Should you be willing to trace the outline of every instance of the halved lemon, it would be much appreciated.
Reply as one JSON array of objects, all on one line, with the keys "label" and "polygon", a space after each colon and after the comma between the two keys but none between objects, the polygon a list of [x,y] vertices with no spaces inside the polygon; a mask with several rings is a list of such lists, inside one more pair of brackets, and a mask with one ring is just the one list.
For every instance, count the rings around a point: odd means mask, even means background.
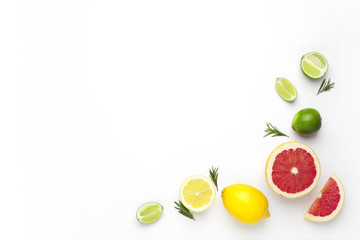
[{"label": "halved lemon", "polygon": [[201,212],[207,209],[211,206],[214,201],[216,194],[215,186],[212,181],[208,177],[201,175],[193,175],[186,179],[183,183],[180,188],[180,199],[184,206],[190,210],[196,212]]}]

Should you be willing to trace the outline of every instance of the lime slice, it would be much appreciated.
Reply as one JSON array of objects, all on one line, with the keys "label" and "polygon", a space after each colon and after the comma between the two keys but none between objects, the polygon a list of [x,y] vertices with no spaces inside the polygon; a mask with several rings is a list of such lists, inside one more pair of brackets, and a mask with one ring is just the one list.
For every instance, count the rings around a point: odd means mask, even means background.
[{"label": "lime slice", "polygon": [[297,96],[297,92],[295,88],[291,83],[291,82],[284,78],[277,78],[275,83],[275,87],[277,92],[280,96],[282,98],[287,101],[289,101],[291,102],[295,100]]},{"label": "lime slice", "polygon": [[150,202],[144,204],[138,208],[136,215],[137,220],[141,223],[146,224],[152,223],[159,219],[161,216],[163,212],[163,207],[161,204],[154,202]]},{"label": "lime slice", "polygon": [[301,58],[301,69],[304,74],[308,77],[313,79],[317,79],[323,77],[326,73],[328,69],[328,63],[325,57],[319,53],[315,52],[310,52],[306,54]]}]

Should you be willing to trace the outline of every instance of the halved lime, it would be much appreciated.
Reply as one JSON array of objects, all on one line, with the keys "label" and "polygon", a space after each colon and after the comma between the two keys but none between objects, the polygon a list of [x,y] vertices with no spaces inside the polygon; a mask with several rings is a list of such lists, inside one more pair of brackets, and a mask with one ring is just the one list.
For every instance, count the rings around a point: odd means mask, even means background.
[{"label": "halved lime", "polygon": [[159,219],[162,215],[163,211],[163,207],[161,204],[154,202],[150,202],[142,205],[138,208],[136,215],[137,220],[141,223],[146,224],[152,223]]},{"label": "halved lime", "polygon": [[291,82],[284,78],[277,78],[275,83],[275,87],[277,92],[284,100],[289,101],[291,102],[295,100],[297,96],[297,92],[295,88],[292,84]]},{"label": "halved lime", "polygon": [[306,54],[301,58],[301,69],[304,74],[308,77],[314,79],[318,79],[324,76],[326,73],[328,69],[328,63],[325,57],[319,53],[315,52],[310,52]]}]

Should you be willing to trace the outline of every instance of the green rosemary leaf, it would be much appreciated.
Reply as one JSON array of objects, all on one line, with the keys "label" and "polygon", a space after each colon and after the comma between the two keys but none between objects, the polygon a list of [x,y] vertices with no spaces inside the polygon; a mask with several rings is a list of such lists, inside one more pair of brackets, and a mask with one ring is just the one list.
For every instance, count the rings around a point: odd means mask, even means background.
[{"label": "green rosemary leaf", "polygon": [[327,82],[326,79],[323,80],[318,91],[316,95],[318,95],[323,92],[328,91],[333,88],[334,88],[335,83],[333,81],[332,83],[330,77]]},{"label": "green rosemary leaf", "polygon": [[271,135],[273,136],[271,137],[280,136],[284,136],[289,137],[289,136],[279,130],[274,126],[270,123],[266,123],[267,127],[264,132],[267,134],[263,136],[265,137]]},{"label": "green rosemary leaf", "polygon": [[189,218],[193,220],[195,220],[192,214],[189,210],[189,209],[186,208],[180,200],[178,201],[180,202],[174,202],[176,206],[174,208],[178,210],[178,212],[184,216]]},{"label": "green rosemary leaf", "polygon": [[209,176],[210,178],[213,182],[218,192],[218,187],[217,183],[218,177],[218,169],[220,168],[216,167],[218,168],[211,167],[213,168],[209,169]]}]

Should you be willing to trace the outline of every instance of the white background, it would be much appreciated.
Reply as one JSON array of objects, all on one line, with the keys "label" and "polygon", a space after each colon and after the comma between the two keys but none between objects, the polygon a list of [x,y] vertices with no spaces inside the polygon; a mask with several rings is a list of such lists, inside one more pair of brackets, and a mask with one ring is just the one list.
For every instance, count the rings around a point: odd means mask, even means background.
[{"label": "white background", "polygon": [[[360,7],[356,1],[100,1],[0,1],[0,239],[310,239],[359,239],[360,191],[359,171],[360,121],[359,103]],[[210,166],[219,166],[219,189],[235,183],[247,183],[260,189],[269,199],[271,217],[253,226],[244,225],[231,218],[224,208],[219,193],[211,209],[196,215],[196,222],[180,216],[173,207],[181,184],[191,174],[206,174]],[[319,183],[311,193],[301,198],[290,200],[275,194],[267,185],[264,172],[268,155],[278,144],[295,140],[308,144],[318,154],[322,168]],[[346,194],[345,206],[336,218],[326,223],[315,223],[305,220],[302,216],[332,172],[343,181]],[[301,56],[310,51],[317,51],[325,55],[330,63],[327,75],[337,84],[331,91],[315,96],[321,80],[310,80],[301,73],[299,66]],[[292,116],[305,106],[318,109],[323,119],[323,126],[317,134],[307,137],[298,136],[291,128]],[[163,216],[153,225],[141,225],[136,221],[135,214],[138,206],[149,201],[159,201],[165,208]],[[298,90],[298,97],[294,103],[284,102],[274,90],[275,79],[280,76],[288,78]],[[271,122],[291,137],[263,138],[266,122]]]}]

